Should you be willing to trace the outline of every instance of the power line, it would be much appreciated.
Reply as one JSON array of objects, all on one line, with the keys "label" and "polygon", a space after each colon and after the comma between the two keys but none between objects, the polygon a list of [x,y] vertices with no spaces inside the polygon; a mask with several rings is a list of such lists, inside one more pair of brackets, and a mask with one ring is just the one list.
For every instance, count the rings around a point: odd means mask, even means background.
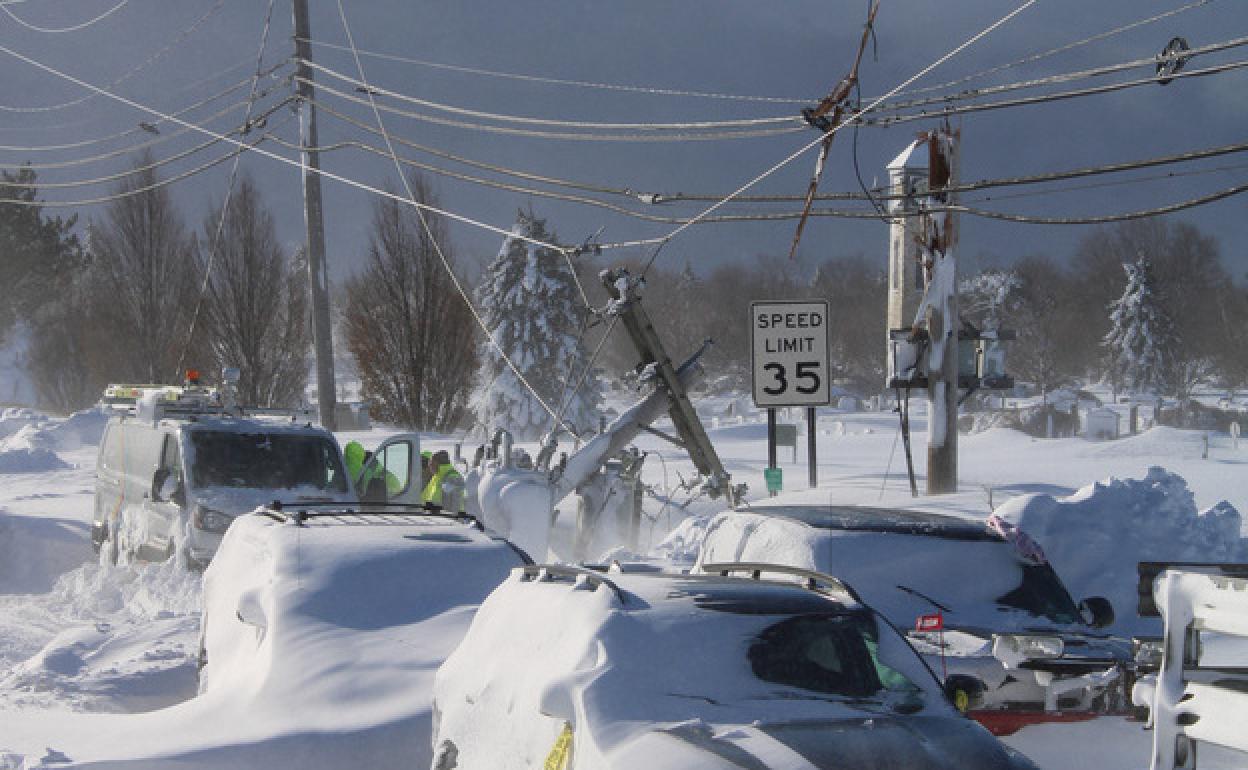
[{"label": "power line", "polygon": [[[235,152],[233,158],[219,217],[210,246],[209,258],[205,267],[204,276],[188,328],[183,346],[174,369],[175,373],[181,370],[187,353],[190,347],[208,288],[230,204],[241,158],[241,152]],[[248,106],[243,126],[250,126],[252,113],[257,97],[257,87],[261,78],[262,62],[271,24],[274,0],[269,0],[256,57],[255,70],[249,95]]]},{"label": "power line", "polygon": [[1088,217],[1042,217],[1011,214],[980,209],[958,204],[946,207],[945,210],[955,211],[981,217],[1025,224],[1064,225],[1079,225],[1104,224],[1151,217],[1177,212],[1215,202],[1248,192],[1248,183],[1226,189],[1207,195],[1155,208],[1119,214]]},{"label": "power line", "polygon": [[[1060,83],[1064,83],[1121,72],[1146,66],[1157,66],[1159,57],[1147,57],[1109,65],[1015,82],[920,99],[881,104],[874,112],[895,111],[931,104],[969,100],[1002,93]],[[1185,60],[1201,55],[1223,51],[1248,45],[1248,37],[1239,37],[1183,51],[1180,57]],[[1146,82],[1157,82],[1155,75]]]},{"label": "power line", "polygon": [[[787,157],[755,177],[684,224],[678,227],[665,236],[641,272],[642,278],[661,253],[662,245],[694,224],[708,216],[734,198],[760,182],[812,148],[824,142],[826,138],[842,129],[849,122],[841,122],[822,134]],[[867,108],[868,110],[911,84],[999,27],[1034,4],[1037,0],[1027,0],[1023,4],[904,81],[879,98]]]},{"label": "power line", "polygon": [[[1155,85],[1159,82],[1155,76],[1146,78],[1099,86],[981,104],[972,104],[931,111],[920,111],[915,113],[877,118],[853,119],[869,126],[885,126],[899,123],[940,118],[963,114],[1038,104],[1086,96],[1103,94],[1140,86]],[[1201,77],[1248,67],[1248,60],[1242,60],[1195,70],[1179,72],[1166,76],[1172,80]]]},{"label": "power line", "polygon": [[742,128],[800,122],[800,118],[795,115],[730,120],[656,123],[618,122],[603,122],[541,118],[498,113],[471,109],[420,98],[364,82],[338,72],[324,65],[309,60],[299,59],[302,63],[336,79],[365,90],[371,96],[386,96],[405,102],[428,108],[468,117],[519,124],[589,129],[644,131],[724,129],[733,128]]},{"label": "power line", "polygon": [[[455,72],[513,80],[584,88],[667,96],[694,97],[721,100],[790,104],[801,104],[817,100],[817,97],[789,97],[759,96],[646,86],[616,84],[566,79],[448,64],[361,49],[357,52],[363,56]],[[323,41],[305,40],[310,44],[325,48],[349,52],[347,47]]]},{"label": "power line", "polygon": [[[95,197],[71,200],[52,200],[0,199],[0,204],[4,204],[40,208],[64,208],[103,204],[132,197],[175,184],[204,172],[246,151],[251,151],[275,157],[279,157],[258,148],[260,144],[272,138],[271,134],[265,133],[249,143],[230,139],[236,146],[226,153],[175,175],[144,186]],[[282,125],[289,120],[289,116],[280,121]]]},{"label": "power line", "polygon": [[[218,0],[208,11],[179,33],[170,42],[163,46],[145,60],[121,75],[105,87],[111,90],[164,56],[170,49],[179,44],[188,36],[223,7],[225,0]],[[84,103],[96,95],[88,94],[80,98],[57,104],[32,107],[19,107],[0,105],[0,111],[24,113],[34,113],[54,111]],[[5,12],[13,15],[6,8]]]},{"label": "power line", "polygon": [[130,0],[121,0],[116,5],[103,13],[89,20],[76,25],[62,28],[45,28],[28,23],[14,13],[6,5],[0,5],[0,9],[11,18],[22,26],[33,31],[44,33],[65,33],[78,31],[94,24],[108,17],[126,5]]},{"label": "power line", "polygon": [[[53,152],[80,148],[103,143],[143,132],[142,128],[137,125],[119,133],[68,143],[45,145],[0,145],[0,151],[21,152]],[[248,85],[250,78],[245,78],[210,96],[206,97],[171,114],[175,117],[181,117],[200,107],[215,101]],[[151,140],[142,144],[131,146],[128,150],[139,149],[157,143],[162,140]],[[270,68],[266,74],[271,74],[285,65],[287,61],[282,61]],[[233,110],[246,104],[246,101],[240,101],[229,106],[225,111]],[[58,167],[59,164],[52,163],[39,166],[45,168]],[[180,135],[176,132],[168,136]],[[207,119],[212,119],[215,115]]]},{"label": "power line", "polygon": [[1212,0],[1196,0],[1178,8],[1167,11],[1142,19],[1066,44],[967,75],[954,80],[926,87],[899,92],[902,95],[925,93],[945,89],[1025,64],[1031,63],[1093,43],[1173,16],[1208,4]]},{"label": "power line", "polygon": [[[390,105],[378,105],[379,110],[428,123],[491,133],[549,139],[589,141],[661,142],[720,140],[764,137],[805,131],[805,125],[795,125],[789,128],[760,128],[737,130],[705,131],[693,131],[682,133],[608,133],[552,131],[485,124],[438,116],[404,109]],[[368,106],[370,101],[323,84],[318,84],[318,89],[353,103]],[[792,122],[797,123],[801,119],[794,117]],[[303,82],[297,75],[294,81]]]},{"label": "power line", "polygon": [[[530,393],[543,409],[574,436],[578,435],[575,429],[568,426],[562,419],[545,401],[514,364],[472,302],[449,261],[445,255],[422,210],[418,207],[415,211],[448,277],[494,348],[516,378]],[[412,203],[416,202],[410,183],[389,140],[381,114],[377,107],[371,90],[367,90],[369,101],[379,128],[385,138],[408,198]],[[350,45],[354,50],[354,40],[342,2],[338,0],[337,4],[340,17]],[[359,56],[355,55],[355,61],[362,80],[366,77]]]},{"label": "power line", "polygon": [[[0,44],[0,53],[4,53],[52,75],[84,88],[95,91],[132,108],[212,137],[217,137],[227,142],[294,167],[304,168],[301,162],[213,131],[123,96],[111,92]],[[314,172],[326,178],[434,213],[440,214],[454,220],[509,237],[516,237],[536,245],[548,247],[558,251],[561,247],[524,236],[516,236],[508,230],[473,219],[464,215],[405,198],[397,194],[380,189],[339,174],[320,169]],[[655,241],[648,240],[603,244],[599,248],[624,248]]]},{"label": "power line", "polygon": [[[13,183],[12,186],[21,186],[34,188],[69,188],[93,185],[116,180],[178,161],[220,142],[219,138],[209,138],[203,142],[145,165],[133,167],[106,175],[92,178],[58,182],[37,180],[29,183]],[[154,141],[120,149],[100,156],[55,164],[22,164],[23,167],[38,170],[67,167],[132,153],[172,139],[187,132],[183,131],[177,134],[171,134],[166,140]],[[254,121],[249,118],[241,124],[230,129],[228,133],[237,133],[241,136],[249,132],[255,123],[261,123],[283,106],[293,101],[293,97],[286,97],[266,110]],[[219,113],[205,120],[210,120],[224,113]]]}]

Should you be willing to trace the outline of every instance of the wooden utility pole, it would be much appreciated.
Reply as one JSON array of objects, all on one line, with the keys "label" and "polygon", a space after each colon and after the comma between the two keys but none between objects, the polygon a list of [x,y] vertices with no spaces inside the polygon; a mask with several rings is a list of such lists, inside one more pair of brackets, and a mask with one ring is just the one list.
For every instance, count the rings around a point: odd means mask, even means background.
[{"label": "wooden utility pole", "polygon": [[300,135],[303,193],[307,243],[306,248],[307,271],[312,317],[312,329],[316,363],[319,416],[322,426],[331,431],[336,430],[336,392],[328,293],[328,276],[325,261],[325,244],[318,141],[312,69],[306,63],[311,60],[310,29],[307,0],[292,0],[297,63],[296,76],[296,92],[299,98]]},{"label": "wooden utility pole", "polygon": [[929,404],[928,429],[927,495],[957,492],[958,479],[957,458],[957,424],[959,369],[958,365],[960,318],[958,308],[958,276],[955,256],[956,224],[953,213],[945,208],[952,202],[945,189],[954,184],[959,134],[946,127],[929,133],[927,140],[929,151],[929,187],[927,199],[930,210],[924,212],[925,226],[921,244],[927,279],[927,291],[924,303],[928,336],[927,367]]}]

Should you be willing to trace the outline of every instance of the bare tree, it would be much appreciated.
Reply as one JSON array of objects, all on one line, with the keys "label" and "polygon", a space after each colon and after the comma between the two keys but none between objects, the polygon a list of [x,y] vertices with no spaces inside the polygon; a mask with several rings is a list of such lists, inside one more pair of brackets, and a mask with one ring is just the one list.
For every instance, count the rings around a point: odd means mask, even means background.
[{"label": "bare tree", "polygon": [[136,160],[136,173],[127,176],[117,187],[116,194],[125,195],[109,205],[103,221],[91,224],[87,245],[93,256],[89,270],[89,316],[101,333],[97,360],[105,379],[158,382],[180,381],[182,373],[175,371],[184,346],[195,346],[189,338],[190,319],[198,286],[195,265],[195,240],[182,223],[167,188],[157,187],[157,174],[150,166],[153,157],[148,150]]},{"label": "bare tree", "polygon": [[[299,404],[307,381],[310,334],[305,274],[299,267],[299,256],[287,253],[278,242],[272,215],[266,210],[253,181],[244,176],[231,196],[224,220],[219,207],[206,217],[199,255],[200,271],[209,270],[200,318],[214,372],[226,367],[240,368],[239,395],[242,403],[260,406],[289,406]],[[214,238],[220,224],[220,238]]]},{"label": "bare tree", "polygon": [[[347,304],[344,321],[348,346],[357,363],[365,397],[375,418],[407,428],[448,431],[458,426],[464,417],[477,363],[478,328],[467,306],[454,287],[436,251],[439,246],[450,264],[457,264],[443,219],[425,213],[432,237],[421,224],[415,210],[390,198],[375,202],[367,265],[346,283]],[[426,179],[414,173],[409,181],[417,200],[436,206],[436,200]]]}]

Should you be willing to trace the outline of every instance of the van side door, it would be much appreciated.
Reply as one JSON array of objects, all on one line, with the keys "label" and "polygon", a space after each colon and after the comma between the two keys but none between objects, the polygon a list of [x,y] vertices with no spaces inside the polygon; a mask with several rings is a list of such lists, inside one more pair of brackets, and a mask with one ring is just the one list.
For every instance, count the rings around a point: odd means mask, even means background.
[{"label": "van side door", "polygon": [[92,536],[93,543],[96,547],[107,538],[110,525],[122,509],[124,482],[123,461],[124,455],[122,445],[125,425],[118,419],[111,419],[107,425],[97,459]]},{"label": "van side door", "polygon": [[387,502],[419,505],[422,501],[422,465],[420,455],[420,436],[414,433],[394,435],[383,442],[364,465],[359,478],[354,480],[361,502]]}]

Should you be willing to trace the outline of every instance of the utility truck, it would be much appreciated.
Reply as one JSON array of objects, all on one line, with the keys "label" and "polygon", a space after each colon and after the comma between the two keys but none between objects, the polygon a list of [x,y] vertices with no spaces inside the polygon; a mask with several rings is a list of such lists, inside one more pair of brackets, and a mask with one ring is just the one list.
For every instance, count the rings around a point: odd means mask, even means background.
[{"label": "utility truck", "polygon": [[[103,547],[111,558],[163,559],[180,552],[190,567],[207,565],[226,531],[236,517],[272,501],[358,503],[357,479],[349,478],[342,452],[332,433],[312,423],[310,414],[303,411],[240,407],[233,393],[238,371],[226,369],[221,388],[200,385],[197,373],[191,371],[183,385],[115,384],[108,387],[101,402],[113,410],[99,449],[91,541],[98,552]],[[387,440],[373,452],[360,477],[384,476],[383,471],[401,482],[386,501],[420,504],[419,436],[403,433]]]}]

